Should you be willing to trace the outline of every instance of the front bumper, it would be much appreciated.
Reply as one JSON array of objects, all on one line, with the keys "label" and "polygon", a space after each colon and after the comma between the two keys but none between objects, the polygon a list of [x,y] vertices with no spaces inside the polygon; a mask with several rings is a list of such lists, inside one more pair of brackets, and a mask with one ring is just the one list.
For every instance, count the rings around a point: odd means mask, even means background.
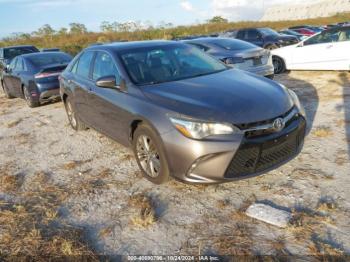
[{"label": "front bumper", "polygon": [[247,132],[227,138],[223,137],[213,140],[197,141],[186,138],[175,130],[169,133],[162,135],[162,137],[168,160],[170,172],[176,178],[182,181],[190,183],[210,184],[227,182],[256,176],[276,168],[282,165],[298,155],[302,148],[306,129],[306,123],[305,118],[299,114],[291,120],[282,131],[268,134],[254,134]]}]

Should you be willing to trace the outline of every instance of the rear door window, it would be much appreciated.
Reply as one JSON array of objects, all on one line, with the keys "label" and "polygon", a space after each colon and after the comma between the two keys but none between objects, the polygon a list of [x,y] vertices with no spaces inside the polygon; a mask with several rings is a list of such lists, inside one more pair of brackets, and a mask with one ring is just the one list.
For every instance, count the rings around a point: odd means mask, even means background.
[{"label": "rear door window", "polygon": [[77,67],[75,73],[79,76],[80,76],[87,79],[90,78],[90,74],[91,64],[92,61],[94,56],[94,52],[89,51],[84,53],[83,53],[79,59],[79,60],[75,66],[74,65],[73,70],[76,65]]}]

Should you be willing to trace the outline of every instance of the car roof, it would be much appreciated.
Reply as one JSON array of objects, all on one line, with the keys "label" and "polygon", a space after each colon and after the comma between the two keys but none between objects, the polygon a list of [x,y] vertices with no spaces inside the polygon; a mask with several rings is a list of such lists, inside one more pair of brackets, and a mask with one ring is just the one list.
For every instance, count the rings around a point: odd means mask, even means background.
[{"label": "car roof", "polygon": [[159,40],[152,40],[150,41],[141,41],[123,42],[119,42],[100,45],[95,46],[91,46],[85,49],[86,50],[100,50],[117,51],[128,50],[126,49],[143,48],[154,47],[168,45],[177,45],[182,42],[175,41]]},{"label": "car roof", "polygon": [[31,47],[36,47],[32,45],[16,45],[18,46],[13,46],[1,47],[4,49],[16,48]]},{"label": "car roof", "polygon": [[55,52],[38,52],[26,54],[20,55],[19,57],[25,58],[29,58],[42,55],[46,55],[59,54],[66,54],[66,53],[59,51]]},{"label": "car roof", "polygon": [[236,39],[225,37],[201,37],[203,38],[199,38],[188,40],[181,41],[185,43],[194,42],[192,43],[197,42],[210,43],[214,43],[218,41],[219,40],[227,40],[239,42],[242,42],[242,40]]}]

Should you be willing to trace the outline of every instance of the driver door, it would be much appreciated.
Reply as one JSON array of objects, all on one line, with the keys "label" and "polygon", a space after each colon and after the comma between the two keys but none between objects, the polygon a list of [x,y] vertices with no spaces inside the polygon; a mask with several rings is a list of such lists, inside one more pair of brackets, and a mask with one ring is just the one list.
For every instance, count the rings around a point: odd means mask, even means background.
[{"label": "driver door", "polygon": [[333,32],[325,32],[314,36],[306,40],[300,44],[296,46],[293,52],[292,58],[292,62],[289,69],[304,70],[325,70],[330,69],[329,61],[332,61],[334,54],[334,42],[337,41],[336,36]]}]

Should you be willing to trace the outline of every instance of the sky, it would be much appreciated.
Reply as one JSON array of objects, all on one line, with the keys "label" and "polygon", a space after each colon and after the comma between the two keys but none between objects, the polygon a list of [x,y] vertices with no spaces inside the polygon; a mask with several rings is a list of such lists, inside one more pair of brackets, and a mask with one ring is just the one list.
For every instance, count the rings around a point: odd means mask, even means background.
[{"label": "sky", "polygon": [[294,3],[299,2],[307,3],[318,0],[0,0],[0,37],[8,36],[12,33],[20,32],[29,33],[37,29],[45,24],[50,24],[54,29],[58,29],[62,27],[68,27],[69,23],[76,22],[85,24],[90,31],[98,31],[101,22],[106,21],[113,22],[142,21],[144,22],[149,21],[156,25],[161,21],[168,22],[178,25],[184,25],[202,22],[216,15],[220,15],[233,21],[246,20],[259,20],[267,7],[276,4],[284,4],[290,2]]}]

